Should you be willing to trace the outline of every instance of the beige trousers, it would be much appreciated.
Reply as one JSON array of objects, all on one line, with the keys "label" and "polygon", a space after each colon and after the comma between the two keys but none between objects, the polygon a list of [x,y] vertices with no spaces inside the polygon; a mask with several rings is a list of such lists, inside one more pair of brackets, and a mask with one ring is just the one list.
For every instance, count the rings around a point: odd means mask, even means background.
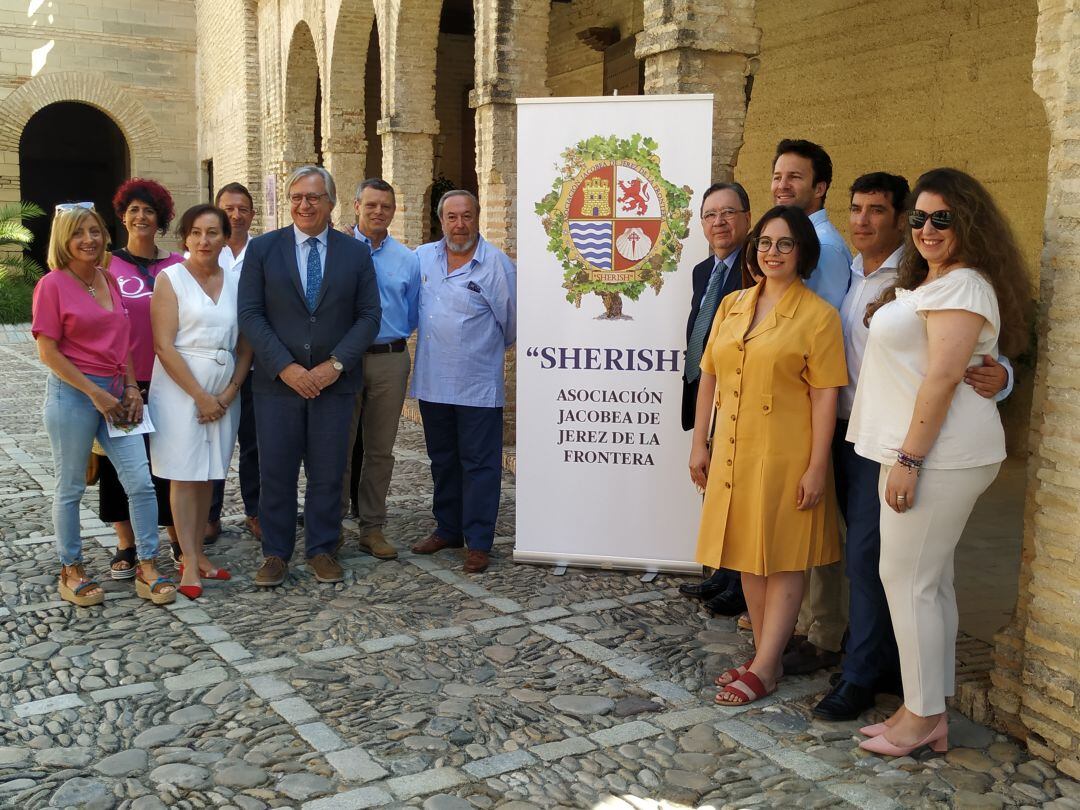
[{"label": "beige trousers", "polygon": [[382,528],[386,521],[386,500],[395,463],[393,451],[405,397],[411,362],[408,350],[401,352],[365,354],[363,361],[364,384],[361,393],[357,394],[349,440],[348,461],[343,484],[342,513],[346,514],[349,507],[352,457],[352,447],[359,429],[363,444],[363,461],[358,488],[359,527],[361,536],[365,536],[373,528]]},{"label": "beige trousers", "polygon": [[840,540],[841,560],[829,565],[816,567],[807,572],[807,584],[799,614],[796,632],[807,636],[808,640],[819,648],[834,652],[840,652],[848,621],[849,587],[844,571],[844,534],[841,530]]},{"label": "beige trousers", "polygon": [[915,491],[915,506],[900,515],[884,503],[885,482],[891,467],[882,465],[879,481],[879,493],[882,498],[881,517],[881,548],[879,570],[886,594],[898,646],[906,707],[915,714],[925,717],[946,711],[945,699],[955,693],[955,646],[958,629],[958,616],[954,586],[954,552],[976,501],[997,476],[1000,463],[960,470],[923,470]]}]

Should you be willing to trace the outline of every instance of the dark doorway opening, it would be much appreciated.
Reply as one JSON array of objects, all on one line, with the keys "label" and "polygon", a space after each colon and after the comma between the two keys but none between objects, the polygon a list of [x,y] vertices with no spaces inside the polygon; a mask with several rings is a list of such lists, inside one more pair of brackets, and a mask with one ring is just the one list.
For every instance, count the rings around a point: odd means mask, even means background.
[{"label": "dark doorway opening", "polygon": [[53,213],[56,203],[91,201],[107,223],[113,245],[118,245],[120,225],[112,210],[111,200],[116,189],[129,175],[129,152],[125,137],[113,120],[96,108],[77,102],[58,102],[45,107],[34,115],[23,129],[19,145],[21,199],[35,203],[45,210],[47,216],[27,223],[35,238],[29,255],[44,266]]},{"label": "dark doorway opening", "polygon": [[378,122],[381,117],[381,58],[379,44],[377,19],[373,24],[369,40],[365,70],[365,133],[366,147],[365,178],[383,177],[382,162],[382,150],[381,137],[378,132]]}]

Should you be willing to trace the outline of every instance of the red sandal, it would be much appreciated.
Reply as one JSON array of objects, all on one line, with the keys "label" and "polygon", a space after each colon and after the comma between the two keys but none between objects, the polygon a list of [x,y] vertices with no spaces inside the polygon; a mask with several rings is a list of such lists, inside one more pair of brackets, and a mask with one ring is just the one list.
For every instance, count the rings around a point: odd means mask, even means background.
[{"label": "red sandal", "polygon": [[739,667],[726,670],[717,676],[714,682],[716,686],[724,687],[729,685],[738,679],[749,670],[753,663],[753,659],[751,659]]},{"label": "red sandal", "polygon": [[[776,691],[776,687],[767,690],[759,677],[751,671],[747,671],[735,681],[725,686],[715,699],[716,703],[723,706],[739,706],[748,704],[767,697]],[[734,699],[721,700],[724,695]]]}]

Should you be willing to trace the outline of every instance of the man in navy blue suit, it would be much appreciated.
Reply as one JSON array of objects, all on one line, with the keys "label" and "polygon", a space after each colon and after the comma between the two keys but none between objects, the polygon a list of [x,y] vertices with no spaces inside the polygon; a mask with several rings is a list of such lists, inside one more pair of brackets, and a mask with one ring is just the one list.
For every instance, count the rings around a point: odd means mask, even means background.
[{"label": "man in navy blue suit", "polygon": [[380,298],[369,248],[330,227],[331,212],[337,201],[333,177],[322,167],[305,166],[292,173],[285,187],[293,224],[254,239],[248,248],[239,286],[238,316],[240,328],[254,348],[256,361],[253,377],[261,488],[259,510],[264,561],[255,578],[256,586],[279,586],[285,579],[296,540],[297,487],[300,465],[304,465],[307,481],[304,511],[307,562],[319,582],[340,582],[344,575],[334,556],[341,527],[340,501],[354,400],[363,383],[362,357],[377,335],[381,318]]},{"label": "man in navy blue suit", "polygon": [[[712,255],[694,267],[691,309],[687,325],[687,348],[683,382],[682,423],[684,430],[693,430],[700,374],[700,363],[720,301],[728,294],[743,287],[741,252],[750,228],[751,218],[748,194],[739,183],[713,183],[702,196],[701,219],[704,233],[712,248]],[[682,585],[679,590],[685,595],[706,600],[706,609],[722,615],[735,615],[745,610],[740,578],[737,573],[721,569],[700,583]]]}]

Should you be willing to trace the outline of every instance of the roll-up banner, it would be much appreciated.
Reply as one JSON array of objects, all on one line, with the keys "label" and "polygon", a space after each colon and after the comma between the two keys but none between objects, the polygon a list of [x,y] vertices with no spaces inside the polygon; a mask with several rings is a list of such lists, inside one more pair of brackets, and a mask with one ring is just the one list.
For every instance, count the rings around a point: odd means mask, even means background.
[{"label": "roll-up banner", "polygon": [[713,96],[709,95],[518,99],[517,185],[518,309],[517,357],[516,562],[680,572],[701,570],[694,560],[701,500],[688,475],[690,435],[681,429],[682,372],[694,266],[710,254],[697,217],[702,194],[710,183]]}]

